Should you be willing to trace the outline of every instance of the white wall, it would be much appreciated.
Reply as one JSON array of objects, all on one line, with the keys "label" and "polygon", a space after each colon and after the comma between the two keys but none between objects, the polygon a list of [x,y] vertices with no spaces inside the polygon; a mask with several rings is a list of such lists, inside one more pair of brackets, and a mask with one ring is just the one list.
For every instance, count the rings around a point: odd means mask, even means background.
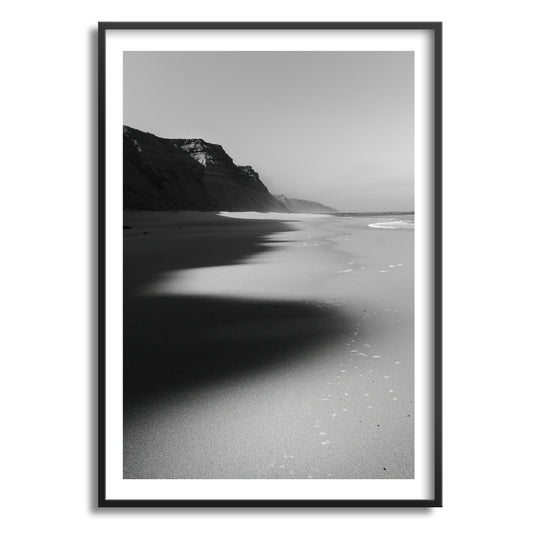
[{"label": "white wall", "polygon": [[[73,2],[51,0],[5,3],[2,10],[1,53],[1,178],[0,235],[2,279],[1,358],[2,451],[0,471],[3,509],[0,519],[5,531],[195,531],[208,530],[270,531],[274,528],[300,528],[307,531],[336,530],[433,532],[502,529],[522,531],[530,520],[528,509],[533,475],[529,433],[532,377],[530,326],[532,314],[531,252],[532,104],[532,40],[526,2],[436,1],[313,2],[187,1],[111,1]],[[440,20],[444,21],[445,189],[445,431],[444,508],[436,510],[373,510],[260,512],[157,510],[92,510],[93,453],[90,444],[95,427],[92,394],[92,362],[95,352],[92,305],[95,301],[94,252],[95,110],[95,27],[98,20]]]}]

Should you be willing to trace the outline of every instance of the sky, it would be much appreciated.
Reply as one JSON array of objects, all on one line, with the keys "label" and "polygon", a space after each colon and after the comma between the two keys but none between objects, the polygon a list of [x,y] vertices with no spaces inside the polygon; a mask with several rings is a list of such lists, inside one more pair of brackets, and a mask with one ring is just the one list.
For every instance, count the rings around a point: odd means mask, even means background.
[{"label": "sky", "polygon": [[414,210],[414,54],[410,52],[124,52],[124,124],[166,138],[199,138],[222,146],[237,165],[252,165],[271,193],[320,202],[345,212],[403,210]]}]

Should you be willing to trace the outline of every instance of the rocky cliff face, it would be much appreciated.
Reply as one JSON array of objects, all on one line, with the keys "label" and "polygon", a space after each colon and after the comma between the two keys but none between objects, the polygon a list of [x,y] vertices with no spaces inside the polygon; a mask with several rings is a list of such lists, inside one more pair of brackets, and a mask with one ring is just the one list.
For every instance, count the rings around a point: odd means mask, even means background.
[{"label": "rocky cliff face", "polygon": [[335,209],[316,202],[298,199],[287,198],[283,195],[275,196],[290,212],[301,213],[336,213],[339,212]]},{"label": "rocky cliff face", "polygon": [[287,207],[270,193],[251,166],[237,166],[220,145],[208,143],[201,139],[163,139],[124,125],[123,140],[124,209],[176,210],[210,210],[278,212],[288,212]]}]

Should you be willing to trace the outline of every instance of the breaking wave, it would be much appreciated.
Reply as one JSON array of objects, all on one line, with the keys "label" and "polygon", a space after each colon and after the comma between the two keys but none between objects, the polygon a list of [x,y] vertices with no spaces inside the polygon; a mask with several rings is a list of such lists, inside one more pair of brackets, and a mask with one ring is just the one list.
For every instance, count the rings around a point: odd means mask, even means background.
[{"label": "breaking wave", "polygon": [[388,229],[414,229],[415,225],[413,220],[392,220],[394,221],[389,221],[370,224],[369,223],[369,227],[375,228]]}]

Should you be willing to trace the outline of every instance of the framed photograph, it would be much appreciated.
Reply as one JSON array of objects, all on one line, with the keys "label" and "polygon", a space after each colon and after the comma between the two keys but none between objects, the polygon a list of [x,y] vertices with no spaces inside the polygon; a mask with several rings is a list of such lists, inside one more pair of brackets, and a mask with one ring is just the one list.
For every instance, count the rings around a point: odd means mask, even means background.
[{"label": "framed photograph", "polygon": [[161,23],[103,22],[99,28],[99,506],[156,507],[441,507],[441,435],[441,22],[244,23]]}]

